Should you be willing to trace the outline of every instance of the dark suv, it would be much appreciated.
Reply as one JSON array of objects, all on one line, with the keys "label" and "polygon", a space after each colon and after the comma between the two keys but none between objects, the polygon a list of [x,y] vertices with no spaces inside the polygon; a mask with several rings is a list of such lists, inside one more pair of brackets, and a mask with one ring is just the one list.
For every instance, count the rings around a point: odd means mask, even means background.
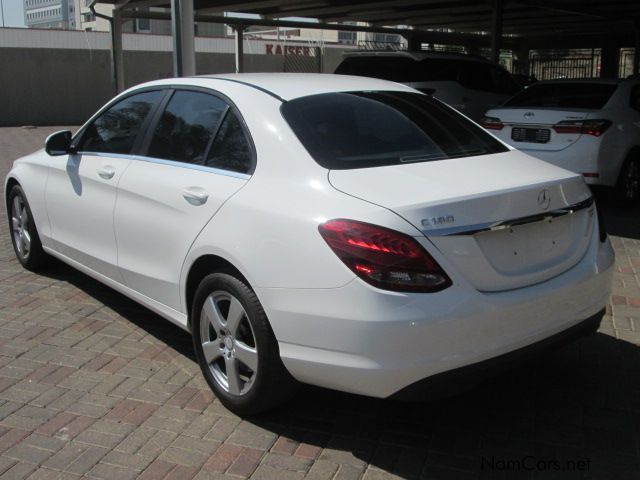
[{"label": "dark suv", "polygon": [[334,73],[379,78],[405,84],[431,95],[448,104],[474,120],[479,120],[486,111],[503,103],[521,89],[505,68],[480,57],[458,54],[431,52],[408,52],[404,51],[378,52],[363,51],[344,54],[343,60]]}]

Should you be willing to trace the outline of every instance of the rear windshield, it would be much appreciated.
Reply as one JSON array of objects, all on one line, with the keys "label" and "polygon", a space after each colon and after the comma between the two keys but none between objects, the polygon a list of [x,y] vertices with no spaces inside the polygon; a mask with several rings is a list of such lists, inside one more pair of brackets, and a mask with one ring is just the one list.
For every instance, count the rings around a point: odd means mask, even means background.
[{"label": "rear windshield", "polygon": [[361,57],[346,57],[334,72],[338,74],[362,76],[383,79],[400,83],[450,81],[457,82],[466,88],[502,94],[512,95],[521,89],[506,70],[486,62],[445,58],[428,58],[418,61],[408,57],[396,56],[365,56]]},{"label": "rear windshield", "polygon": [[565,82],[561,83],[535,84],[522,91],[504,104],[504,106],[523,107],[556,107],[567,108],[600,109],[606,104],[618,86],[614,84],[584,83],[577,83]]},{"label": "rear windshield", "polygon": [[505,146],[477,125],[430,96],[408,92],[360,92],[328,93],[303,97],[284,103],[281,108],[282,114],[300,140],[315,160],[323,167],[329,169],[352,169],[431,161],[490,154],[508,151]]}]

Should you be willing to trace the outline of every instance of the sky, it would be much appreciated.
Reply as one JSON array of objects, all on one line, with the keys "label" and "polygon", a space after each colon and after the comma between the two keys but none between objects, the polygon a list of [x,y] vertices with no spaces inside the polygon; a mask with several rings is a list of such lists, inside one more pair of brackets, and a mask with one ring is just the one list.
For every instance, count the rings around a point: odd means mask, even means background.
[{"label": "sky", "polygon": [[6,26],[21,27],[25,27],[24,21],[23,4],[23,0],[0,0],[0,2],[2,5],[2,10],[5,18],[3,19],[0,13],[0,25],[4,24]]}]

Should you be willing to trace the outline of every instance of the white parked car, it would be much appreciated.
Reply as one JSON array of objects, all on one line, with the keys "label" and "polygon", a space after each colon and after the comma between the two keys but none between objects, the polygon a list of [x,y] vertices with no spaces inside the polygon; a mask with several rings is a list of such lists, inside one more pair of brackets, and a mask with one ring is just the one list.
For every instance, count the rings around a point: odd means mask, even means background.
[{"label": "white parked car", "polygon": [[16,256],[28,270],[40,267],[50,254],[125,294],[192,333],[198,360],[210,386],[225,405],[242,414],[255,413],[284,401],[298,381],[374,397],[415,397],[422,388],[441,384],[449,372],[469,385],[479,380],[478,371],[557,342],[591,332],[598,327],[608,297],[614,254],[597,216],[591,193],[580,176],[514,151],[441,102],[405,86],[375,79],[334,75],[250,74],[159,80],[129,89],[107,104],[74,135],[62,131],[47,138],[46,148],[16,161],[6,180],[6,199]]},{"label": "white parked car", "polygon": [[379,52],[365,51],[344,53],[344,58],[335,71],[338,74],[365,76],[393,81],[411,86],[446,103],[472,119],[479,121],[486,111],[503,103],[521,89],[509,72],[502,67],[481,57],[461,54],[436,52],[383,51]]},{"label": "white parked car", "polygon": [[548,81],[536,83],[516,95],[501,107],[488,111],[482,122],[483,126],[504,141],[533,156],[583,175],[588,184],[615,188],[614,192],[619,200],[629,203],[637,201],[640,196],[640,80],[581,79]]}]

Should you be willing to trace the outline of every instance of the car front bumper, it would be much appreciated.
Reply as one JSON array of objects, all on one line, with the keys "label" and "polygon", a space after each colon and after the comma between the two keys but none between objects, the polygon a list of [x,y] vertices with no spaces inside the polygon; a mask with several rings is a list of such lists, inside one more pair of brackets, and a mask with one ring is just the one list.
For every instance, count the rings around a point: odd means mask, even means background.
[{"label": "car front bumper", "polygon": [[586,320],[595,323],[607,302],[613,270],[614,254],[609,242],[600,243],[596,235],[582,260],[568,271],[545,282],[509,291],[490,293],[477,291],[463,281],[456,281],[452,287],[434,294],[413,294],[382,291],[356,279],[339,289],[256,289],[257,293],[270,320],[278,342],[283,363],[293,376],[302,382],[352,393],[384,398],[397,394],[406,397],[403,390],[430,377],[495,358],[540,342],[582,324]]}]

